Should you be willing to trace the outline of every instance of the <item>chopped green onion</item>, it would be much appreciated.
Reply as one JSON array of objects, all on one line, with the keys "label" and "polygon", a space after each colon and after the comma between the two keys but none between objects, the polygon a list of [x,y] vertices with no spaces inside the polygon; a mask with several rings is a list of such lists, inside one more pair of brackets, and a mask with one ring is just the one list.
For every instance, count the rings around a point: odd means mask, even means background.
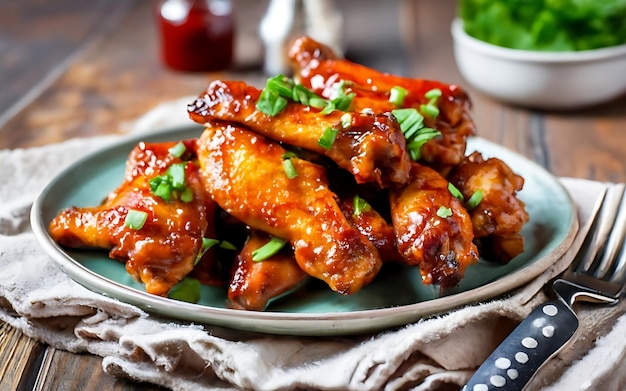
[{"label": "chopped green onion", "polygon": [[318,144],[325,149],[328,150],[331,148],[335,140],[338,133],[338,130],[335,129],[331,127],[327,127],[324,131],[324,132],[318,141]]},{"label": "chopped green onion", "polygon": [[343,128],[347,128],[351,125],[352,121],[352,114],[350,113],[344,113],[341,117],[341,124]]},{"label": "chopped green onion", "polygon": [[125,219],[124,225],[129,228],[135,230],[140,230],[144,225],[147,220],[148,215],[146,212],[133,209],[129,209],[129,210]]},{"label": "chopped green onion", "polygon": [[407,148],[413,160],[419,160],[421,157],[421,147],[429,140],[441,134],[440,132],[434,129],[425,127],[423,122],[425,118],[414,108],[404,108],[392,110],[392,114],[398,122],[407,142]]},{"label": "chopped green onion", "polygon": [[392,110],[392,113],[397,120],[400,126],[400,128],[406,139],[409,140],[424,126],[423,124],[424,118],[416,109],[412,108],[405,108],[399,109]]},{"label": "chopped green onion", "polygon": [[230,250],[237,250],[237,247],[229,241],[224,240],[220,242],[219,247],[223,249]]},{"label": "chopped green onion", "polygon": [[435,88],[426,92],[424,96],[428,99],[431,100],[436,100],[440,97],[442,96],[442,92],[439,88]]},{"label": "chopped green onion", "polygon": [[439,111],[438,107],[432,104],[423,104],[421,105],[420,106],[420,110],[422,114],[431,118],[434,119],[438,116],[440,111]]},{"label": "chopped green onion", "polygon": [[428,103],[420,105],[420,110],[422,114],[427,116],[433,119],[436,119],[440,112],[439,108],[437,107],[437,103],[438,99],[442,96],[442,92],[439,88],[435,88],[426,92],[424,96],[428,99]]},{"label": "chopped green onion", "polygon": [[287,77],[285,75],[279,74],[267,80],[265,88],[275,92],[280,96],[288,99],[292,98],[294,85],[292,81]]},{"label": "chopped green onion", "polygon": [[357,195],[355,195],[353,199],[353,216],[358,216],[362,213],[370,208],[369,204],[366,200],[362,198]]},{"label": "chopped green onion", "polygon": [[149,182],[151,189],[152,193],[164,200],[164,201],[169,202],[171,195],[172,190],[171,183],[168,181],[167,176],[163,175],[152,178]]},{"label": "chopped green onion", "polygon": [[265,244],[252,252],[252,261],[257,262],[265,260],[269,258],[279,252],[286,244],[287,240],[275,237],[271,237],[271,239]]},{"label": "chopped green onion", "polygon": [[175,145],[168,149],[169,154],[173,156],[174,157],[179,158],[186,152],[186,148],[185,144],[181,141]]},{"label": "chopped green onion", "polygon": [[184,190],[186,181],[185,178],[185,163],[178,163],[177,164],[173,164],[168,168],[167,173],[170,182],[173,189],[178,190]]},{"label": "chopped green onion", "polygon": [[472,210],[478,206],[482,200],[483,196],[483,194],[482,190],[478,189],[472,195],[468,200],[465,205],[467,210]]},{"label": "chopped green onion", "polygon": [[278,114],[283,111],[286,107],[288,103],[286,99],[282,97],[276,92],[266,88],[262,91],[258,100],[255,106],[258,110],[270,116],[274,116]]},{"label": "chopped green onion", "polygon": [[200,299],[201,295],[200,293],[201,287],[201,283],[196,279],[187,277],[171,288],[168,294],[169,298],[192,303],[197,303]]},{"label": "chopped green onion", "polygon": [[331,102],[337,110],[344,111],[348,111],[355,95],[354,93],[349,93],[351,94],[343,95],[333,99]]},{"label": "chopped green onion", "polygon": [[314,108],[324,109],[329,105],[329,101],[316,95],[314,96],[309,97],[309,106],[316,107]]},{"label": "chopped green onion", "polygon": [[187,203],[193,201],[194,197],[193,189],[190,187],[185,187],[185,188],[181,194],[180,196],[180,200]]},{"label": "chopped green onion", "polygon": [[418,133],[407,143],[407,148],[412,159],[418,161],[421,157],[421,149],[423,145],[431,139],[442,134],[435,129],[423,127],[425,128],[420,129]]},{"label": "chopped green onion", "polygon": [[304,105],[310,105],[311,93],[312,92],[307,89],[302,85],[298,84],[293,87],[292,98],[293,102],[298,102]]},{"label": "chopped green onion", "polygon": [[398,86],[395,86],[391,88],[389,98],[389,102],[393,104],[397,107],[401,107],[403,105],[404,101],[405,98],[408,93],[408,91],[402,87]]},{"label": "chopped green onion", "polygon": [[283,158],[282,162],[283,168],[288,179],[292,179],[298,176],[298,173],[293,162],[291,157],[287,157],[289,158]]},{"label": "chopped green onion", "polygon": [[463,195],[457,187],[453,184],[449,182],[448,185],[448,189],[451,194],[462,202],[464,201],[464,199]]},{"label": "chopped green onion", "polygon": [[440,206],[436,213],[437,215],[438,216],[442,218],[447,218],[451,216],[452,216],[452,210],[449,208],[444,206]]}]

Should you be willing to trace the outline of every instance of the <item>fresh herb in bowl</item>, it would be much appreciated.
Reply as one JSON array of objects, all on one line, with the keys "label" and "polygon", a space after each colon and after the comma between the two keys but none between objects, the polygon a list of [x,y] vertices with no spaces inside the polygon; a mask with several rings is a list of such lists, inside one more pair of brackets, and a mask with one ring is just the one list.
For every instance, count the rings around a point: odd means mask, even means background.
[{"label": "fresh herb in bowl", "polygon": [[516,49],[540,51],[580,51],[615,46],[626,43],[626,0],[459,0],[459,15],[463,22],[465,32],[475,38],[496,45]]}]

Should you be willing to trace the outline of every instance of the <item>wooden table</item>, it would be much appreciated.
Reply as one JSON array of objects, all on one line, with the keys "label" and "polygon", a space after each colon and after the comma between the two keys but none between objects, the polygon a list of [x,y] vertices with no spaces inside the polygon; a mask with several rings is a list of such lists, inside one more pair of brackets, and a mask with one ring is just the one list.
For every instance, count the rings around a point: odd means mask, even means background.
[{"label": "wooden table", "polygon": [[[252,83],[262,83],[266,76],[261,73],[262,48],[255,30],[268,1],[234,0],[237,13],[237,65],[229,72],[209,74],[190,74],[171,71],[161,65],[158,55],[158,38],[153,16],[154,2],[134,0],[106,1],[58,0],[54,2],[27,0],[12,2],[5,0],[0,2],[0,148],[23,148],[43,145],[73,138],[124,132],[124,126],[161,102],[198,93],[214,78],[244,79]],[[346,52],[350,59],[387,72],[445,81],[466,87],[474,101],[474,114],[480,136],[497,142],[535,161],[556,175],[626,183],[626,96],[605,105],[573,112],[550,112],[532,111],[500,103],[481,94],[466,86],[454,63],[449,27],[457,4],[451,0],[398,0],[386,2],[353,0],[336,2],[344,12]],[[0,323],[0,390],[42,389],[47,390],[88,390],[159,389],[155,386],[138,384],[110,377],[102,372],[99,357],[61,351],[29,339],[10,326]]]}]

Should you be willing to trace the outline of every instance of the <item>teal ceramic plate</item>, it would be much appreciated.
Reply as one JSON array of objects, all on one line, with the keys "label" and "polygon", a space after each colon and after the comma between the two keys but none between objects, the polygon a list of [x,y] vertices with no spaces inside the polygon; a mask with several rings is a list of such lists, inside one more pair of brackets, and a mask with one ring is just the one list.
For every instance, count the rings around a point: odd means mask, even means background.
[{"label": "teal ceramic plate", "polygon": [[398,266],[383,271],[373,283],[352,296],[341,296],[314,280],[295,293],[274,302],[263,312],[235,310],[227,308],[225,289],[205,286],[202,290],[200,303],[192,304],[150,295],[127,274],[122,263],[109,259],[106,251],[78,251],[61,248],[52,240],[47,231],[48,224],[61,209],[71,206],[93,206],[99,204],[105,195],[121,183],[127,156],[136,143],[143,140],[154,142],[198,137],[201,131],[197,126],[168,130],[140,138],[129,139],[83,158],[55,178],[44,190],[33,205],[31,219],[33,229],[41,245],[64,271],[77,282],[92,290],[140,307],[150,312],[176,319],[251,331],[296,335],[340,335],[371,332],[414,322],[423,317],[502,294],[529,281],[545,270],[565,252],[571,243],[577,227],[576,213],[569,195],[556,179],[538,165],[504,148],[480,138],[471,139],[467,151],[479,150],[486,156],[495,156],[504,160],[518,173],[525,177],[525,188],[519,195],[526,204],[531,219],[523,231],[526,247],[525,252],[505,266],[492,264],[483,260],[469,268],[460,286],[440,297],[437,288],[421,285],[418,269]]}]

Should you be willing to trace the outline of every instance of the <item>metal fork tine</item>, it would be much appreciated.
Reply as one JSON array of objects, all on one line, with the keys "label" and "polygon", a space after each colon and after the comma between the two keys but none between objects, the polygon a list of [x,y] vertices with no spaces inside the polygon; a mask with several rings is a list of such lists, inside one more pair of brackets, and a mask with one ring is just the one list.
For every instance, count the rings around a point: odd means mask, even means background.
[{"label": "metal fork tine", "polygon": [[615,197],[616,200],[619,199],[617,214],[614,220],[614,223],[610,225],[612,231],[609,237],[604,250],[601,255],[599,263],[594,273],[594,276],[602,279],[610,275],[615,271],[619,261],[617,256],[624,243],[624,238],[626,235],[626,196],[624,198],[625,184],[614,185],[611,189],[612,191],[611,197]]},{"label": "metal fork tine", "polygon": [[626,186],[623,184],[613,186],[614,194],[620,197],[621,201],[618,207],[617,215],[613,224],[612,225],[613,228],[605,247],[600,263],[594,274],[597,278],[604,278],[617,271],[620,260],[618,256],[619,251],[624,245],[624,236],[626,236],[626,197],[624,197],[624,191]]},{"label": "metal fork tine", "polygon": [[591,241],[579,255],[581,257],[578,271],[588,274],[592,274],[597,267],[597,256],[599,251],[606,242],[613,227],[613,224],[622,198],[622,194],[616,186],[610,186],[605,193],[601,209],[598,213],[595,223],[596,227],[592,227],[592,236],[588,238]]}]

